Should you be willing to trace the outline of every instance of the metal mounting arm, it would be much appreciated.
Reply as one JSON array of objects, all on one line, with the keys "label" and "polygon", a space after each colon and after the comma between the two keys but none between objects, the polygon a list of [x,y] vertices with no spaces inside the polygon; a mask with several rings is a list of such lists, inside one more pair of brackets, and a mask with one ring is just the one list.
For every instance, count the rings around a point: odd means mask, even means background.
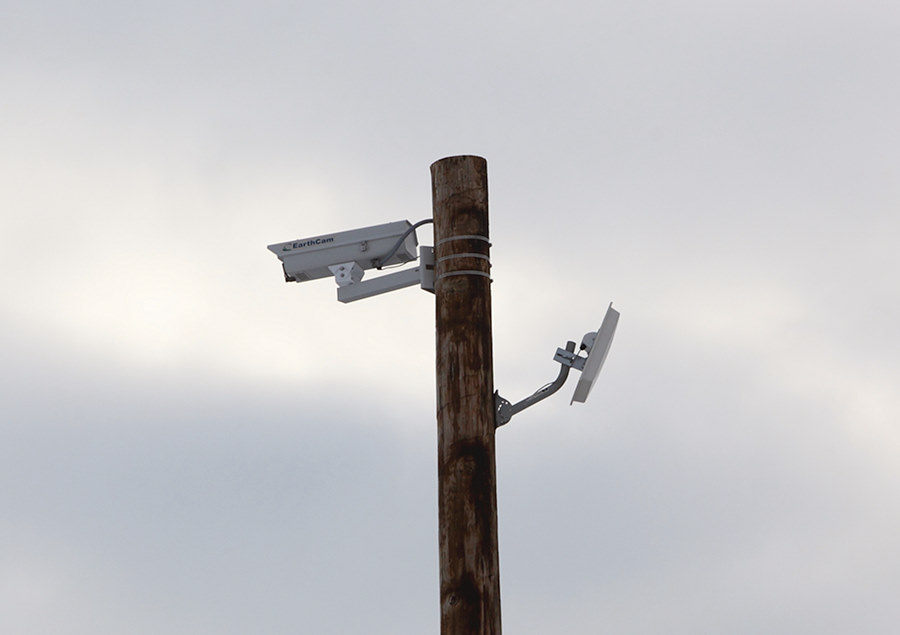
[{"label": "metal mounting arm", "polygon": [[569,341],[566,345],[565,351],[558,349],[554,359],[560,363],[560,371],[555,381],[541,388],[533,394],[513,405],[495,390],[495,427],[499,427],[509,422],[512,416],[557,392],[564,384],[568,376],[570,369],[574,364],[577,368],[577,360],[584,359],[574,355],[576,343]]},{"label": "metal mounting arm", "polygon": [[365,271],[355,262],[343,263],[329,267],[333,274],[338,285],[337,296],[340,302],[347,303],[419,284],[423,290],[434,292],[434,247],[419,245],[419,265],[415,267],[370,279],[362,280]]}]

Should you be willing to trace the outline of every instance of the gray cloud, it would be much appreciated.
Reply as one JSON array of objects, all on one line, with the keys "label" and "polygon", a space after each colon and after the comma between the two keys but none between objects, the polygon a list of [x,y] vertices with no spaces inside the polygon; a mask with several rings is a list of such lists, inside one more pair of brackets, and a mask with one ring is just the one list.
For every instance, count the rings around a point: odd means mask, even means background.
[{"label": "gray cloud", "polygon": [[0,72],[3,83],[0,213],[3,348],[0,439],[3,520],[1,628],[20,633],[424,632],[438,628],[431,303],[415,290],[340,307],[329,285],[284,285],[266,243],[430,213],[428,164],[449,153],[482,153],[491,166],[496,386],[510,399],[523,396],[554,377],[554,348],[593,329],[611,299],[623,313],[616,344],[590,403],[577,409],[560,396],[519,415],[497,438],[504,623],[510,633],[892,633],[898,617],[891,593],[898,585],[897,428],[897,221],[899,13],[893,4],[867,3],[660,4],[460,4],[440,9],[406,3],[295,5],[36,3],[4,6]]}]

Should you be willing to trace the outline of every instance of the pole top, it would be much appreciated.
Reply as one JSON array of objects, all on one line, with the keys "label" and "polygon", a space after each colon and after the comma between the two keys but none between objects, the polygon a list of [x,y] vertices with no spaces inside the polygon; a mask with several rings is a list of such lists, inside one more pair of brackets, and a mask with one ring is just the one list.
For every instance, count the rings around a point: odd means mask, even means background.
[{"label": "pole top", "polygon": [[430,166],[433,171],[438,164],[449,163],[460,163],[470,161],[486,165],[487,162],[485,158],[477,155],[452,155],[440,159],[436,161]]}]

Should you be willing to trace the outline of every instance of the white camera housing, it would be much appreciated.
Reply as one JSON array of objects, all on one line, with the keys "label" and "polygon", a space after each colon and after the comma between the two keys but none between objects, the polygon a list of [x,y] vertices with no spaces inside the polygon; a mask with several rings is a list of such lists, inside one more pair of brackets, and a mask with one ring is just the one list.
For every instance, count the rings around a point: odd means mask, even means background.
[{"label": "white camera housing", "polygon": [[[406,220],[269,245],[268,249],[282,261],[286,282],[302,282],[337,275],[330,267],[355,263],[362,270],[409,262],[417,259],[417,239],[414,231],[409,231],[412,225]],[[383,263],[382,260],[408,230],[407,235],[394,254]]]}]

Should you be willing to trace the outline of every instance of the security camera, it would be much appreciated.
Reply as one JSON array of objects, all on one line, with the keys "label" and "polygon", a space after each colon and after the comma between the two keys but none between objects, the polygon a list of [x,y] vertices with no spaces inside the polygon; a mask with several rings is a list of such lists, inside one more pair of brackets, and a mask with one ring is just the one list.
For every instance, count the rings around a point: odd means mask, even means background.
[{"label": "security camera", "polygon": [[417,238],[412,225],[407,221],[399,221],[384,224],[274,244],[267,246],[282,262],[286,282],[299,282],[335,276],[340,285],[342,281],[348,284],[359,281],[363,270],[410,262],[417,259]]},{"label": "security camera", "polygon": [[[432,246],[417,246],[415,229],[424,224],[433,223],[432,219],[425,219],[413,224],[406,220],[270,245],[268,249],[276,255],[282,263],[286,282],[300,282],[333,276],[338,286],[337,295],[339,301],[346,303],[415,285],[434,293],[434,259]],[[372,279],[363,281],[365,270],[412,262],[419,258],[418,266],[388,273]]]}]

